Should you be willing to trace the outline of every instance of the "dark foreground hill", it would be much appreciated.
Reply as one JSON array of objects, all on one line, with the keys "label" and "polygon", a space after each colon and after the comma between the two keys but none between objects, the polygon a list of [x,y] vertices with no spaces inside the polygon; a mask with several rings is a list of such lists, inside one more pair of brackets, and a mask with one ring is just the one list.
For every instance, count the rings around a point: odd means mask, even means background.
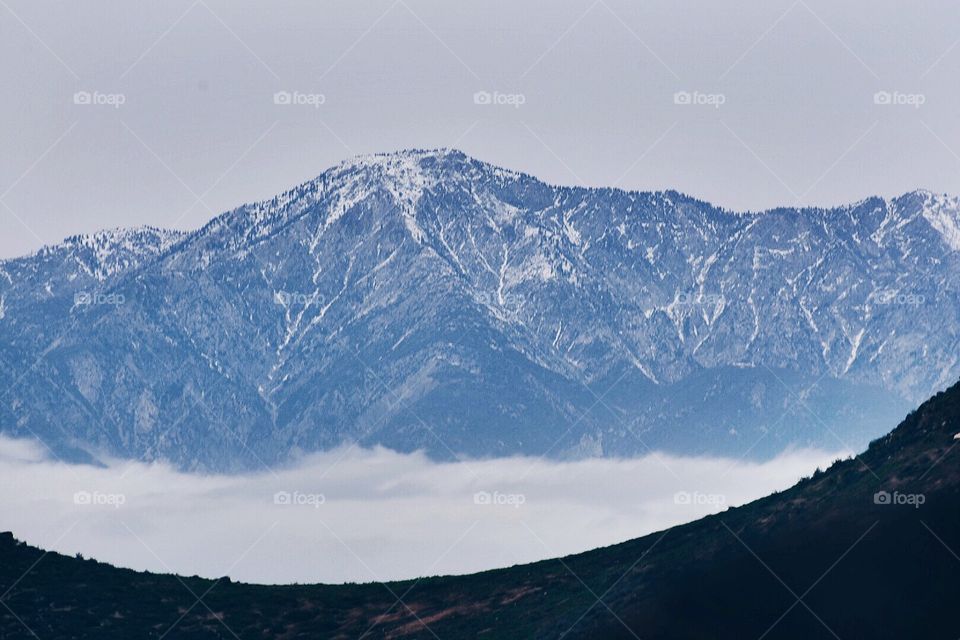
[{"label": "dark foreground hill", "polygon": [[0,638],[334,638],[644,638],[843,638],[957,638],[960,634],[960,469],[956,435],[960,430],[960,384],[929,400],[858,458],[842,461],[783,492],[668,531],[570,557],[472,575],[368,585],[261,586],[136,572],[35,549],[5,534],[0,541]]}]

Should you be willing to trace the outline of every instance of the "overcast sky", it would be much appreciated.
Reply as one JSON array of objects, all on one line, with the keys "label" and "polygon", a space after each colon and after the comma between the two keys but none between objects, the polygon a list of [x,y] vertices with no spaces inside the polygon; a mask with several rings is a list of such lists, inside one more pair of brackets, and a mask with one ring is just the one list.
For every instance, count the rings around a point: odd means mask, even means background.
[{"label": "overcast sky", "polygon": [[[204,0],[53,2],[46,0],[1,0],[0,5],[0,257],[20,255],[69,235],[107,227],[144,225],[196,228],[216,213],[244,202],[269,197],[352,155],[414,147],[453,146],[481,159],[532,173],[554,183],[680,190],[734,209],[759,209],[778,205],[843,203],[874,194],[892,196],[919,187],[960,194],[960,121],[957,117],[960,4],[951,2],[792,0],[631,2],[624,0],[455,3],[437,0],[259,2]],[[275,103],[276,92],[289,92],[292,104]]]}]

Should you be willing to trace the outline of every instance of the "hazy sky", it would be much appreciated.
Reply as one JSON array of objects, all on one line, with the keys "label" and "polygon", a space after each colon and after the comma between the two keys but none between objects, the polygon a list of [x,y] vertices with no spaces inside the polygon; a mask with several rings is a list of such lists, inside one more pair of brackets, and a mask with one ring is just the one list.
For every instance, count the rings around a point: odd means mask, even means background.
[{"label": "hazy sky", "polygon": [[[950,2],[796,0],[631,2],[624,0],[456,3],[434,0],[251,2],[211,0],[52,2],[45,0],[1,0],[0,5],[0,257],[18,255],[71,234],[115,226],[153,225],[195,228],[219,211],[279,192],[352,155],[412,147],[455,146],[481,159],[530,172],[552,182],[650,189],[674,188],[732,208],[755,209],[790,203],[835,204],[874,194],[893,195],[919,187],[960,194],[960,82],[960,3]],[[274,94],[283,90],[298,104],[276,104]],[[489,92],[491,104],[475,103],[476,92]]]}]

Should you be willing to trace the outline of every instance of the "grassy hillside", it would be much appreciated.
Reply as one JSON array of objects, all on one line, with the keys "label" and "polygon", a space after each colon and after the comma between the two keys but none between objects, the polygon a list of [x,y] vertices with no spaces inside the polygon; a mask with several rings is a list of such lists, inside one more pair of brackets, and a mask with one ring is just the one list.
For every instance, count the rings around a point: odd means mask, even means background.
[{"label": "grassy hillside", "polygon": [[[17,541],[8,533],[0,538],[0,638],[222,638],[492,638],[644,638],[952,638],[960,637],[960,556],[960,445],[960,384],[924,403],[892,432],[855,459],[843,461],[781,493],[664,532],[569,557],[471,575],[365,585],[262,586],[137,572],[39,550]],[[876,492],[889,493],[891,504],[876,504]]]}]

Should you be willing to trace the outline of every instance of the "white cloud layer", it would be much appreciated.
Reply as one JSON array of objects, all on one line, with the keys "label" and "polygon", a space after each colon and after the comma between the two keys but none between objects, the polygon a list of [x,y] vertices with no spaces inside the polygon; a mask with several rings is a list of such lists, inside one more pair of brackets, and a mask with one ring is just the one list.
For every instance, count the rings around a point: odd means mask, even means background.
[{"label": "white cloud layer", "polygon": [[400,454],[386,450],[343,449],[311,456],[292,468],[241,475],[198,475],[179,472],[165,465],[118,461],[104,468],[51,461],[34,443],[0,438],[0,527],[35,545],[69,554],[76,553],[126,567],[265,583],[371,581],[482,570],[572,553],[637,537],[781,490],[843,454],[809,450],[791,451],[763,464],[729,459],[677,457],[655,453],[638,459],[562,462],[515,458],[449,463],[434,462],[420,454]]}]

